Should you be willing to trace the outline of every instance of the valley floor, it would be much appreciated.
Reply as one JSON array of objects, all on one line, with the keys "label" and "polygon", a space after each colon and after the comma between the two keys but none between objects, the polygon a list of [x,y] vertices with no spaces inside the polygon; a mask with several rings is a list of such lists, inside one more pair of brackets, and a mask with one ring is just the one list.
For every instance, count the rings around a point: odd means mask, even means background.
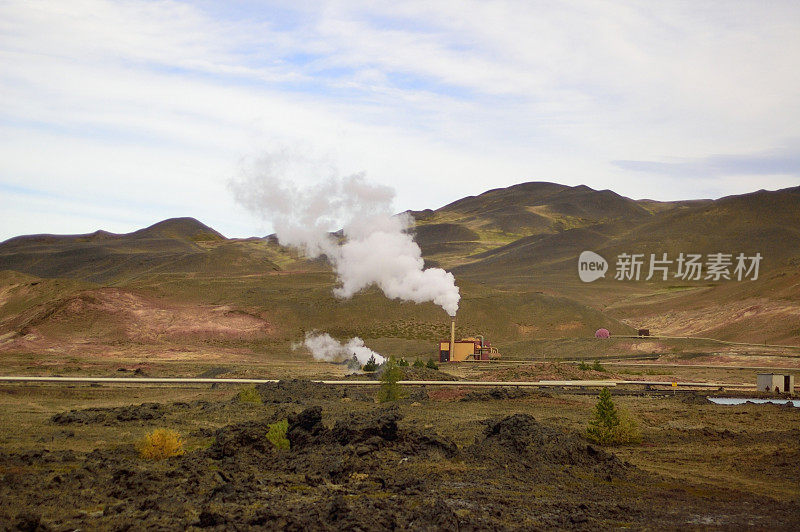
[{"label": "valley floor", "polygon": [[[709,403],[703,394],[689,392],[614,390],[614,401],[636,417],[644,438],[641,444],[613,447],[592,446],[582,437],[596,399],[594,392],[472,390],[407,387],[408,397],[389,406],[376,403],[375,391],[290,381],[257,387],[257,397],[242,402],[241,388],[221,385],[192,387],[0,385],[0,529],[18,526],[51,530],[74,529],[202,528],[235,529],[414,529],[657,528],[723,529],[796,527],[800,519],[800,408],[774,405],[721,406]],[[154,428],[172,428],[184,437],[186,454],[161,461],[140,459],[133,445]],[[265,437],[271,423],[287,418],[290,450],[277,450]]]}]

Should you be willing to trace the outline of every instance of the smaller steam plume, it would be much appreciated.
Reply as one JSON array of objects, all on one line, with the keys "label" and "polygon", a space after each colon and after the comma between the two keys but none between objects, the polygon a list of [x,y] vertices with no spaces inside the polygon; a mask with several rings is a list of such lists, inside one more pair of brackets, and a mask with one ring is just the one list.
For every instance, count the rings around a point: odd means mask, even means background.
[{"label": "smaller steam plume", "polygon": [[343,344],[336,340],[326,333],[308,332],[305,337],[304,345],[310,350],[314,359],[331,362],[347,360],[355,356],[361,365],[365,364],[369,361],[370,357],[374,357],[376,363],[380,364],[384,362],[384,357],[365,346],[362,339],[355,337]]},{"label": "smaller steam plume", "polygon": [[[302,249],[311,258],[325,255],[335,269],[340,285],[333,290],[336,297],[347,298],[374,284],[379,287],[387,297],[420,303],[432,302],[440,306],[451,316],[455,316],[459,306],[460,294],[453,275],[440,268],[425,268],[420,248],[411,235],[413,220],[409,215],[392,215],[393,190],[388,187],[368,182],[362,173],[340,178],[330,167],[325,168],[298,154],[284,150],[266,155],[254,165],[244,169],[240,177],[231,181],[230,186],[236,198],[242,205],[272,223],[281,244]],[[294,178],[312,175],[315,185],[299,188]],[[343,229],[341,240],[332,233],[339,228]]]}]

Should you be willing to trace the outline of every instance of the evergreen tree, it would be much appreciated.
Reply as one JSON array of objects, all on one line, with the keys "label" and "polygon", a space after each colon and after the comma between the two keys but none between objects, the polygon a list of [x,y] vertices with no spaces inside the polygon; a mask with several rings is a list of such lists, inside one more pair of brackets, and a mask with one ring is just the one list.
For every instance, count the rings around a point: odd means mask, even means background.
[{"label": "evergreen tree", "polygon": [[374,355],[371,355],[366,364],[363,367],[363,371],[368,372],[373,372],[377,370],[378,366],[378,365],[375,359]]},{"label": "evergreen tree", "polygon": [[379,403],[394,401],[400,399],[403,395],[403,391],[401,387],[398,383],[403,376],[403,372],[392,356],[383,363],[383,370],[380,377],[381,383],[379,394]]},{"label": "evergreen tree", "polygon": [[589,422],[589,426],[587,430],[587,436],[590,440],[599,444],[604,444],[611,443],[615,438],[617,428],[620,424],[619,416],[616,408],[612,400],[610,392],[608,388],[603,388],[600,393],[592,418]]}]

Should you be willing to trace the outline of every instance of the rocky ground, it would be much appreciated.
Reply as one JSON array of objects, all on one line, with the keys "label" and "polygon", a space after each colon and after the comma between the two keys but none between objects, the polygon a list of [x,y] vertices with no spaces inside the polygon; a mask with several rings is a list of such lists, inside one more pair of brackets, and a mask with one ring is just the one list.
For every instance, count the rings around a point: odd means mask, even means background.
[{"label": "rocky ground", "polygon": [[[10,449],[0,452],[0,529],[19,530],[258,529],[303,530],[371,530],[412,529],[416,530],[660,528],[795,528],[800,520],[800,504],[732,488],[678,481],[638,467],[613,450],[593,446],[578,433],[523,412],[475,417],[472,439],[449,437],[455,427],[433,415],[430,423],[419,423],[420,409],[441,407],[424,389],[392,406],[374,404],[374,391],[352,388],[334,388],[293,380],[257,387],[260,404],[243,406],[240,399],[159,403],[58,412],[46,421],[56,436],[68,439],[95,425],[110,430],[131,426],[168,426],[176,420],[209,417],[237,419],[213,430],[201,427],[187,436],[196,443],[185,454],[160,461],[142,460],[131,443],[120,442],[85,452],[63,449]],[[445,404],[484,407],[518,401],[557,401],[549,394],[514,394],[487,389]],[[797,478],[798,453],[784,448],[765,465],[771,474]],[[676,430],[668,433],[680,443],[698,436],[722,444],[747,436],[707,429],[706,434]],[[265,437],[271,423],[287,418],[290,450],[279,450]],[[650,436],[646,445],[668,444]]]}]

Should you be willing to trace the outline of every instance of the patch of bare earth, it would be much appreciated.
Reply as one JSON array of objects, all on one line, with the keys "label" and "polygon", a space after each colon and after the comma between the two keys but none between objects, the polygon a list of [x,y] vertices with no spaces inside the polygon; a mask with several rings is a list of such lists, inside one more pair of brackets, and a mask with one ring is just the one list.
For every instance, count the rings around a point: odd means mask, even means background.
[{"label": "patch of bare earth", "polygon": [[654,334],[668,336],[706,336],[740,342],[759,343],[766,340],[800,346],[800,327],[787,336],[785,324],[790,323],[800,324],[800,305],[794,300],[773,300],[752,298],[723,304],[682,309],[672,309],[655,313],[646,313],[622,320],[630,325],[646,323]]},{"label": "patch of bare earth", "polygon": [[724,367],[775,368],[800,369],[800,357],[774,356],[743,355],[716,353],[712,354],[697,356],[690,358],[683,358],[677,355],[673,356],[668,355],[660,357],[658,360],[641,360],[638,364],[643,365],[649,364],[660,365],[667,363],[673,363],[683,365]]},{"label": "patch of bare earth", "polygon": [[619,376],[609,371],[583,370],[578,366],[571,364],[547,363],[534,363],[534,364],[503,368],[487,371],[476,376],[476,380],[485,381],[528,381],[551,380],[599,380],[618,379]]},{"label": "patch of bare earth", "polygon": [[55,303],[38,307],[27,312],[16,330],[23,340],[33,341],[37,338],[57,337],[62,342],[71,338],[80,343],[88,339],[115,341],[147,342],[167,340],[178,341],[208,338],[245,339],[271,336],[275,329],[263,313],[246,311],[228,306],[198,305],[170,302],[115,288],[104,288],[95,290],[84,291]]}]

